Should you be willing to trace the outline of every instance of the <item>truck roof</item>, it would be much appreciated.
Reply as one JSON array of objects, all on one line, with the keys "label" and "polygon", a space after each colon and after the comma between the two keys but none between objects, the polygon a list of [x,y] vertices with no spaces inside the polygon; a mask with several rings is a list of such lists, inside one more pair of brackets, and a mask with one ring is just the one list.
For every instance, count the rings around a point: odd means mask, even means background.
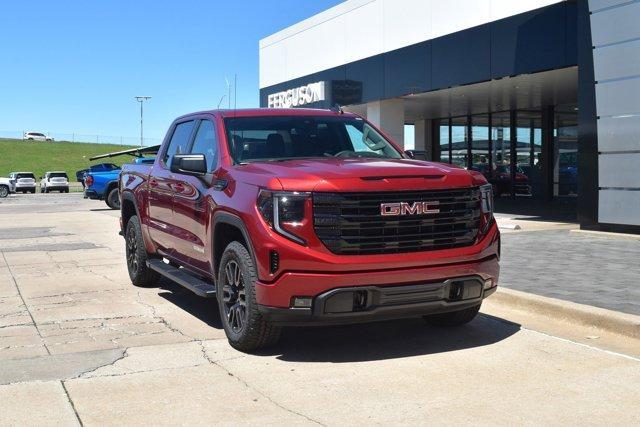
[{"label": "truck roof", "polygon": [[201,114],[214,114],[222,116],[223,118],[230,117],[246,117],[269,116],[325,116],[360,117],[355,114],[346,112],[342,113],[337,111],[324,109],[296,108],[252,108],[254,109],[208,110],[190,113],[179,117],[179,119]]}]

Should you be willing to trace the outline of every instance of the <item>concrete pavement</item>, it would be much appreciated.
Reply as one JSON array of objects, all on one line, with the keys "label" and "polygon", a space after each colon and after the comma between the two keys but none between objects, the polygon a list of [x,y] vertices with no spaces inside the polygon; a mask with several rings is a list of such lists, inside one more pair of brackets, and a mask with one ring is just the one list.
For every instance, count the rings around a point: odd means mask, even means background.
[{"label": "concrete pavement", "polygon": [[60,204],[54,195],[25,196],[0,205],[0,425],[176,425],[246,424],[337,425],[387,424],[566,425],[631,425],[640,423],[640,342],[498,306],[487,301],[480,316],[468,326],[453,330],[429,327],[416,319],[375,324],[285,330],[281,344],[271,350],[257,355],[240,354],[228,345],[221,329],[215,302],[201,299],[165,280],[156,288],[142,289],[131,286],[125,269],[123,240],[117,235],[117,213],[103,209],[103,203],[83,200],[78,195],[60,195],[68,201]]}]

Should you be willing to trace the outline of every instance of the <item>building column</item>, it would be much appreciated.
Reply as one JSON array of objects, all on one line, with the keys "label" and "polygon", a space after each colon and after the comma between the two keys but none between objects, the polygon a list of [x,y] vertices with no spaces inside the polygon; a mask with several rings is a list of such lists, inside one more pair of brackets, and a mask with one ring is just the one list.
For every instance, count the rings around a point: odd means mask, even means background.
[{"label": "building column", "polygon": [[404,148],[404,101],[401,99],[390,99],[392,100],[375,101],[367,104],[367,119],[376,126],[383,130],[389,136],[399,145]]},{"label": "building column", "polygon": [[415,150],[426,151],[428,160],[432,160],[434,151],[434,120],[427,119],[417,120],[414,124],[415,134]]}]

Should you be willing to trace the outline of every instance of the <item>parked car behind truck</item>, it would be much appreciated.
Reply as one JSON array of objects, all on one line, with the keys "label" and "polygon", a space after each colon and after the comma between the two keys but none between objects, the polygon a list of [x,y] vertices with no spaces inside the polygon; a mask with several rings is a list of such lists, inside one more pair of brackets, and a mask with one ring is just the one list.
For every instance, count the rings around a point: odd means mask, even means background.
[{"label": "parked car behind truck", "polygon": [[9,178],[0,177],[0,198],[5,198],[10,194],[15,192],[15,188],[14,186],[15,182]]},{"label": "parked car behind truck", "polygon": [[[118,189],[118,178],[121,170],[120,168],[102,172],[89,172],[85,173],[84,181],[85,187],[84,197],[95,200],[104,200],[107,205],[112,209],[120,209],[120,201]],[[139,158],[134,160],[134,163],[153,163],[154,158]]]},{"label": "parked car behind truck", "polygon": [[76,181],[82,183],[83,187],[85,187],[84,179],[86,173],[93,172],[107,172],[120,169],[120,167],[112,163],[102,163],[98,164],[92,165],[89,168],[77,171],[76,174]]},{"label": "parked car behind truck", "polygon": [[212,111],[183,115],[172,124],[153,165],[125,164],[120,175],[121,231],[125,239],[127,269],[134,286],[153,286],[162,275],[204,297],[216,297],[223,326],[231,346],[247,352],[276,343],[282,325],[335,324],[423,315],[427,323],[450,326],[465,324],[475,318],[483,299],[496,290],[499,273],[500,236],[493,217],[491,187],[480,173],[408,158],[400,148],[369,123],[357,115],[323,110],[260,110]]},{"label": "parked car behind truck", "polygon": [[31,172],[11,172],[9,175],[9,179],[14,182],[14,186],[15,192],[28,193],[26,192],[35,193],[36,191],[36,180],[35,175]]},{"label": "parked car behind truck", "polygon": [[40,189],[41,193],[48,193],[52,191],[58,191],[61,193],[69,193],[69,187],[68,176],[66,172],[62,171],[49,171],[44,174],[41,179],[40,184]]}]

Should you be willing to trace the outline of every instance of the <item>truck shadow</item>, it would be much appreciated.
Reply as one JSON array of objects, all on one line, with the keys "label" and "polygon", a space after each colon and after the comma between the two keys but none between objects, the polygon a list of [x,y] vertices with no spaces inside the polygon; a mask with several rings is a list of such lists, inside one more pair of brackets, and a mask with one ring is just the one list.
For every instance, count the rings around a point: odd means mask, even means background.
[{"label": "truck shadow", "polygon": [[491,345],[506,339],[519,331],[521,325],[481,313],[476,319],[467,325],[455,328],[428,327],[422,319],[416,318],[356,325],[307,328],[291,328],[284,330],[281,340],[269,353],[284,361],[345,363],[402,358],[420,355],[428,355]]},{"label": "truck shadow", "polygon": [[[510,322],[504,319],[484,314],[480,314],[476,319],[469,324],[458,328],[444,328],[427,326],[421,318],[405,319],[374,323],[334,326],[296,327],[284,328],[280,342],[274,347],[254,354],[260,356],[275,356],[282,361],[345,363],[392,359],[442,353],[485,346],[497,343],[517,333],[522,328],[519,324]],[[190,292],[167,280],[160,280],[160,296],[212,327],[222,329],[216,300],[198,298]]]}]

